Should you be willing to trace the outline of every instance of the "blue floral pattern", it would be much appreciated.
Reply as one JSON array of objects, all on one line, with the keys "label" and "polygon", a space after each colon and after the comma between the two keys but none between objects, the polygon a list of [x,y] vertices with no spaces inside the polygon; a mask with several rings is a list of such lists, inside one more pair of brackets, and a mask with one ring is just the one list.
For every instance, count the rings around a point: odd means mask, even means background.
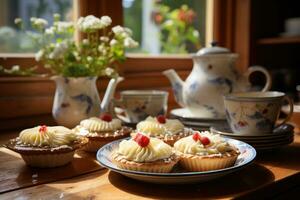
[{"label": "blue floral pattern", "polygon": [[210,79],[208,81],[209,83],[219,85],[226,85],[228,88],[228,93],[231,93],[233,90],[233,85],[232,81],[227,78],[223,77],[216,77],[218,78]]},{"label": "blue floral pattern", "polygon": [[86,115],[87,114],[90,112],[93,105],[93,101],[92,98],[87,95],[83,94],[81,94],[71,97],[73,99],[79,101],[83,103],[87,103],[87,107],[85,113],[86,111]]}]

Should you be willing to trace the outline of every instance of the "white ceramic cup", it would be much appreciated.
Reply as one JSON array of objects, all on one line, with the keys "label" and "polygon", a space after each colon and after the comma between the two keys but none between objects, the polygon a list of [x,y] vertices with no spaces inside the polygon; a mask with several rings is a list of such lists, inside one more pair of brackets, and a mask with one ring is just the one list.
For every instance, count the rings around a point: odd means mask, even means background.
[{"label": "white ceramic cup", "polygon": [[287,101],[289,105],[289,111],[287,116],[278,126],[282,125],[282,124],[287,122],[290,118],[293,112],[293,100],[281,92],[271,91],[269,92],[254,92],[232,93],[224,96],[224,103],[226,115],[227,120],[233,132],[237,134],[244,135],[254,135],[267,134],[272,133],[280,113],[280,111],[284,101]]},{"label": "white ceramic cup", "polygon": [[150,116],[165,115],[167,110],[168,92],[164,91],[156,90],[126,90],[121,92],[121,98],[118,100],[114,100],[115,112],[117,117],[124,121],[128,123],[137,123],[143,120],[147,117]]}]

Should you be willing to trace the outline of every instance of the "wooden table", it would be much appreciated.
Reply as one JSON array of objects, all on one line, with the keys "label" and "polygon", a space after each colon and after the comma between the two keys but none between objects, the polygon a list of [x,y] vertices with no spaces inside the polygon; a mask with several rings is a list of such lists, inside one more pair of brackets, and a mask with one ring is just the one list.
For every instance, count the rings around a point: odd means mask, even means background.
[{"label": "wooden table", "polygon": [[[239,198],[246,198],[250,199],[279,197],[280,198],[288,198],[295,197],[300,188],[300,134],[295,132],[295,139],[294,143],[281,149],[266,153],[262,153],[258,152],[258,156],[255,162],[251,165],[241,170],[209,182],[190,185],[158,185],[140,182],[130,179],[101,167],[95,159],[95,154],[92,154],[79,151],[76,155],[74,160],[71,164],[61,167],[50,169],[39,169],[27,167],[18,154],[4,148],[0,148],[0,200],[9,199],[150,199],[187,199],[212,198],[216,199]],[[9,133],[0,133],[0,144],[5,142],[9,138],[14,137],[19,133],[15,132]]]}]

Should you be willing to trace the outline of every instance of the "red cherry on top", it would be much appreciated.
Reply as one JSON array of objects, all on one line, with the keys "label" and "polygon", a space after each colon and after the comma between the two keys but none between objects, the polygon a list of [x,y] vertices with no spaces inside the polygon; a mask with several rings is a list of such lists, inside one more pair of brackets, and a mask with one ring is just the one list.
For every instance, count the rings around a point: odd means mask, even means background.
[{"label": "red cherry on top", "polygon": [[142,146],[140,147],[144,147],[148,146],[148,145],[150,141],[149,137],[146,136],[140,133],[137,133],[133,140],[138,143],[138,145]]},{"label": "red cherry on top", "polygon": [[111,115],[107,113],[103,113],[100,117],[101,120],[108,122],[112,121],[112,116]]},{"label": "red cherry on top", "polygon": [[204,145],[206,145],[210,144],[210,141],[208,137],[207,137],[204,136],[200,138],[200,142]]},{"label": "red cherry on top", "polygon": [[162,124],[166,123],[166,117],[162,115],[158,115],[156,118],[158,122]]},{"label": "red cherry on top", "polygon": [[45,125],[41,125],[39,129],[39,132],[43,133],[47,131],[47,126]]},{"label": "red cherry on top", "polygon": [[196,142],[201,139],[201,137],[199,133],[197,132],[195,132],[192,137],[195,142]]}]

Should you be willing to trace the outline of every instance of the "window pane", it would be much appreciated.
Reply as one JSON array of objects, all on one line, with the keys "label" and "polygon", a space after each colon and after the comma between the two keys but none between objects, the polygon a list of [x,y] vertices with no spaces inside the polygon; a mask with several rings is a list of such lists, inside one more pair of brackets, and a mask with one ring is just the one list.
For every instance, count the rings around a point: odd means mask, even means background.
[{"label": "window pane", "polygon": [[157,54],[162,53],[168,53],[172,54],[177,53],[188,53],[197,51],[202,46],[204,46],[205,42],[206,0],[127,0],[123,0],[124,17],[125,25],[133,30],[133,38],[140,42],[140,48],[134,52]]},{"label": "window pane", "polygon": [[[31,32],[29,28],[30,26],[30,17],[37,17],[46,19],[49,23],[50,26],[53,21],[53,13],[59,13],[61,16],[61,20],[72,21],[72,0],[0,0],[0,53],[13,53],[36,52],[39,47],[33,43],[33,37],[38,36]],[[25,30],[29,30],[28,32],[18,30],[16,25],[14,23],[14,18],[22,18],[24,21],[24,26]]]}]

